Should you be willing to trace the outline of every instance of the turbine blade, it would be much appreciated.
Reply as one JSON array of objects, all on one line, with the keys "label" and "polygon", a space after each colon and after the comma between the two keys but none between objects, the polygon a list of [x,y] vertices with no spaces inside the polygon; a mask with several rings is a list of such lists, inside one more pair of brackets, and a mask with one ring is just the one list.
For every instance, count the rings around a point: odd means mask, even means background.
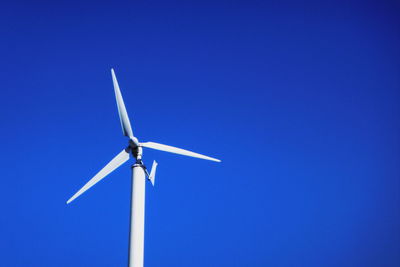
[{"label": "turbine blade", "polygon": [[146,142],[144,143],[140,143],[140,147],[141,146],[154,149],[177,154],[193,157],[202,159],[209,160],[217,162],[221,162],[220,160],[197,153],[182,149],[170,146],[157,143],[153,142]]},{"label": "turbine blade", "polygon": [[67,205],[68,204],[78,197],[94,185],[105,177],[124,163],[129,159],[129,154],[125,149],[121,152],[115,157],[101,170],[90,180],[76,193],[67,201]]},{"label": "turbine blade", "polygon": [[150,180],[153,186],[154,186],[155,182],[156,169],[158,164],[154,159],[151,170],[149,177],[149,181]]},{"label": "turbine blade", "polygon": [[123,134],[131,139],[133,138],[133,132],[131,127],[130,122],[125,106],[120,89],[118,83],[117,79],[115,75],[114,69],[111,69],[113,83],[115,94],[118,110]]}]

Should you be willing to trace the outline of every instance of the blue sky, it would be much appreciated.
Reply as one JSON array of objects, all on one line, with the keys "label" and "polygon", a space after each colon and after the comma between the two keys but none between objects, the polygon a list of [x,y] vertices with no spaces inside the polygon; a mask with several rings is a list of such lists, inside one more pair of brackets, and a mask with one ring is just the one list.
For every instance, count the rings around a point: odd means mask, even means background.
[{"label": "blue sky", "polygon": [[67,207],[66,200],[123,148],[128,143],[121,133],[109,68],[115,69],[135,133],[141,141],[153,141],[177,146],[222,159],[220,164],[145,149],[143,158],[148,165],[155,158],[159,163],[155,188],[147,184],[146,199],[145,266],[400,266],[400,104],[400,33],[399,4],[394,1],[306,1],[197,1],[97,2],[52,1],[32,2],[10,1],[2,4],[0,15],[1,96],[0,101],[1,142],[0,257],[3,266],[125,266],[127,262],[129,219],[130,169],[127,163]]}]

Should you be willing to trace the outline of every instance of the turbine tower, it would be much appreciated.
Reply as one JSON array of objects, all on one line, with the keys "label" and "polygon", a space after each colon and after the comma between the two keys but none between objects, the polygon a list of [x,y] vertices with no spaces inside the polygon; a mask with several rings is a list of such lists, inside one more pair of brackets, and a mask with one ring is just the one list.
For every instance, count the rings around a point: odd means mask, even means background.
[{"label": "turbine tower", "polygon": [[129,138],[128,146],[124,149],[116,156],[77,192],[67,201],[67,205],[128,160],[131,156],[136,160],[132,168],[132,182],[131,199],[130,222],[129,261],[129,267],[143,267],[144,245],[144,227],[145,205],[145,183],[146,175],[154,187],[156,170],[158,163],[154,160],[149,174],[142,160],[143,147],[202,159],[220,162],[220,160],[190,151],[174,147],[153,142],[146,142],[142,143],[134,136],[126,109],[118,83],[113,69],[111,69],[112,78],[119,116],[123,134]]}]

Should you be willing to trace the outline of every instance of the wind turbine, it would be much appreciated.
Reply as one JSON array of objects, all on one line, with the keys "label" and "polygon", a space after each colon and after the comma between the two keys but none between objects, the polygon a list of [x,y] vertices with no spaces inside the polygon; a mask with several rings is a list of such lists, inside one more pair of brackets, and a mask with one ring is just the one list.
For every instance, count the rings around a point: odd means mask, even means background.
[{"label": "wind turbine", "polygon": [[128,160],[132,156],[136,161],[132,168],[132,184],[131,199],[130,222],[129,264],[129,267],[143,267],[144,243],[144,226],[145,204],[145,181],[146,175],[154,187],[156,170],[158,163],[154,160],[149,174],[142,160],[143,147],[202,159],[220,162],[220,160],[190,151],[174,147],[153,142],[146,142],[142,143],[134,136],[126,109],[118,83],[113,69],[111,69],[112,78],[120,120],[122,128],[123,134],[129,138],[128,146],[124,149],[116,156],[77,192],[67,201],[67,205]]}]

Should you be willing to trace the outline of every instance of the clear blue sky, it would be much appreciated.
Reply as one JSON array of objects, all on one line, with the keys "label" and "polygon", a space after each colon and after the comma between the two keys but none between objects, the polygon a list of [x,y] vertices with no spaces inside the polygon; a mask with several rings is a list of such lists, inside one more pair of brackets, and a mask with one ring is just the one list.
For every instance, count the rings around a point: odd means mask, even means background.
[{"label": "clear blue sky", "polygon": [[400,5],[394,1],[317,1],[313,2],[283,1],[136,1],[132,2],[28,1],[6,1],[0,7],[0,78],[1,84],[0,113],[1,133],[0,266],[126,266],[127,260],[129,219],[130,169],[127,163],[70,205],[65,201],[128,143],[121,133],[109,68],[115,68],[135,133],[141,141],[154,141],[189,149],[222,159],[220,164],[145,149],[144,160],[148,165],[155,158],[159,163],[155,188],[147,184],[145,244],[145,266],[400,266]]}]

